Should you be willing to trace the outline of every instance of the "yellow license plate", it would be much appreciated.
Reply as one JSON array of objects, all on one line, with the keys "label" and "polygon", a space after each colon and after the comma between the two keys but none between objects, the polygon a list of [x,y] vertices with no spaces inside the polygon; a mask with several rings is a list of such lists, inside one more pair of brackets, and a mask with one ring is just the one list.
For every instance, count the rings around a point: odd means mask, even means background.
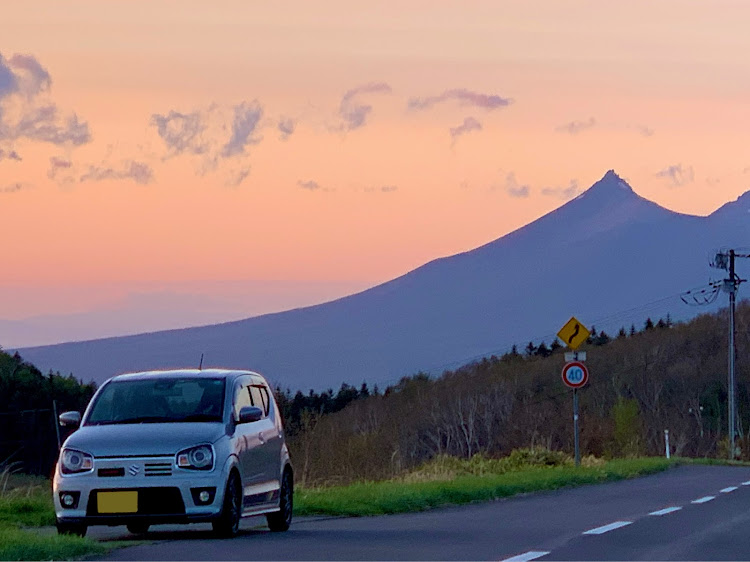
[{"label": "yellow license plate", "polygon": [[138,510],[138,491],[115,491],[113,492],[99,492],[97,497],[98,505],[98,513],[136,513]]}]

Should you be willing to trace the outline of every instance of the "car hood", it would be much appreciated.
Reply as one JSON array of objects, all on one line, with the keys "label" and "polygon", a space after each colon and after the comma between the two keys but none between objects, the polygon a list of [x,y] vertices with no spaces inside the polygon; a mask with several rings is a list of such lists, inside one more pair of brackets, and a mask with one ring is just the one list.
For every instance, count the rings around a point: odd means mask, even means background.
[{"label": "car hood", "polygon": [[66,440],[65,447],[77,449],[91,454],[96,457],[113,456],[146,456],[175,454],[185,448],[204,443],[214,443],[225,434],[225,425],[221,423],[201,423],[185,422],[183,423],[152,423],[85,426],[77,430]]}]

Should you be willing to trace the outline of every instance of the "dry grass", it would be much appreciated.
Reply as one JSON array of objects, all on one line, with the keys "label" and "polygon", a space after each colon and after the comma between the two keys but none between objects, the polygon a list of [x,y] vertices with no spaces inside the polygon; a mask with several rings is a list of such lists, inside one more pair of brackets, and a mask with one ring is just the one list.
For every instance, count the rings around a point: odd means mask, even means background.
[{"label": "dry grass", "polygon": [[[534,468],[540,468],[560,466],[574,466],[574,460],[567,453],[539,448],[515,449],[508,457],[496,458],[491,458],[479,453],[468,459],[463,459],[447,455],[438,455],[426,463],[409,472],[397,480],[408,483],[413,482],[446,481],[463,476],[476,476],[497,475]],[[597,462],[605,462],[590,456],[582,466],[593,466]]]}]

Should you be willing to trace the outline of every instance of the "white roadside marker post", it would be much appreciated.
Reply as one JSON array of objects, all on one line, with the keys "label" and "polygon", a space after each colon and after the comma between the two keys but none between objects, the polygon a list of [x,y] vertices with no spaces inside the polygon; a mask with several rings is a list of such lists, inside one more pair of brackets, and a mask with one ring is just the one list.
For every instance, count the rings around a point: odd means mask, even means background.
[{"label": "white roadside marker post", "polygon": [[665,428],[664,432],[665,438],[665,446],[666,458],[670,460],[670,455],[669,434],[669,430]]}]

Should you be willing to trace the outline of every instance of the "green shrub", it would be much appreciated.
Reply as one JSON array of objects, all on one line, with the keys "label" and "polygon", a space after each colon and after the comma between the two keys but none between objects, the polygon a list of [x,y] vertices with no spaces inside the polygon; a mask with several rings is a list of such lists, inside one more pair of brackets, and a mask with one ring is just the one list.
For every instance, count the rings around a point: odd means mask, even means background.
[{"label": "green shrub", "polygon": [[573,461],[569,455],[560,451],[553,451],[542,448],[527,448],[513,450],[507,457],[497,458],[490,458],[480,453],[476,454],[467,460],[447,455],[439,455],[403,476],[401,480],[408,482],[451,480],[457,477],[469,475],[479,476],[504,473],[541,467],[564,466],[572,465]]}]

